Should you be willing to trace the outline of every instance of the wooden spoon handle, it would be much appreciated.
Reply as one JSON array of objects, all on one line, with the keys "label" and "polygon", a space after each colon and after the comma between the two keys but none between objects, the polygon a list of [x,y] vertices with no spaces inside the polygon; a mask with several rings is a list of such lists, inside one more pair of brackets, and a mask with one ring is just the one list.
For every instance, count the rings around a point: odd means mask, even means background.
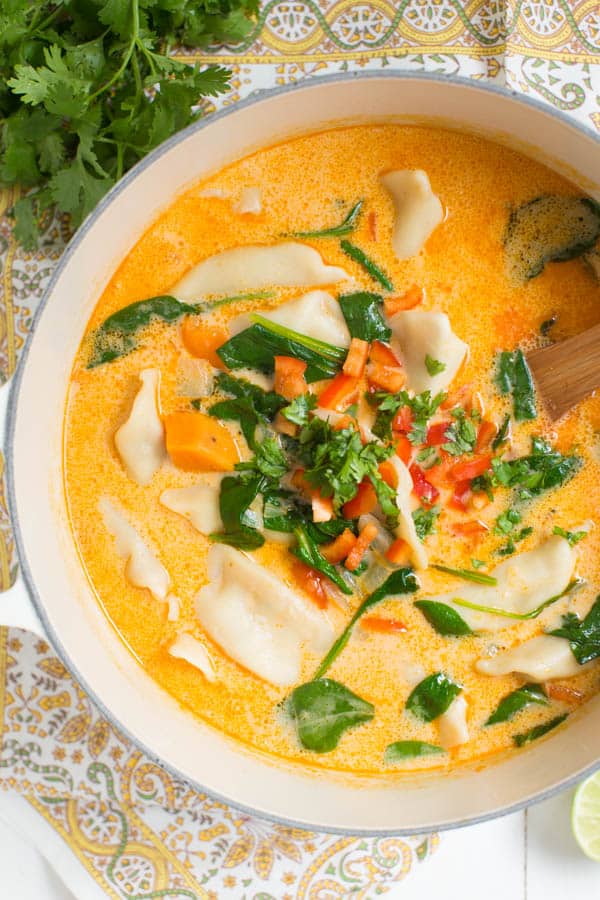
[{"label": "wooden spoon handle", "polygon": [[600,323],[578,335],[542,349],[527,354],[527,359],[540,393],[552,418],[557,419],[583,398],[600,386]]}]

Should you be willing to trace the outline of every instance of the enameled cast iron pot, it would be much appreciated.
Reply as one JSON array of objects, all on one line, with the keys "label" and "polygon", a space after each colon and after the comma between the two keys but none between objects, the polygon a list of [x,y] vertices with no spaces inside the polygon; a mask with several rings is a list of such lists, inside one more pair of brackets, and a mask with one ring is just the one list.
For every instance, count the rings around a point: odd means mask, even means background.
[{"label": "enameled cast iron pot", "polygon": [[600,764],[600,696],[585,706],[563,730],[534,746],[487,764],[465,768],[448,775],[366,781],[292,768],[250,753],[182,710],[137,664],[106,619],[85,576],[69,528],[62,478],[62,436],[65,399],[72,362],[91,312],[114,269],[157,215],[194,181],[255,150],[291,136],[342,124],[384,121],[440,125],[493,138],[546,163],[600,199],[600,142],[594,135],[548,107],[476,83],[448,78],[394,74],[364,74],[312,80],[299,86],[260,95],[198,123],[170,139],[126,175],[80,228],[63,256],[39,308],[11,390],[5,446],[11,512],[24,580],[0,599],[0,620],[41,630],[98,705],[159,764],[203,790],[252,813],[310,828],[357,833],[403,833],[458,826],[502,814],[550,795]]}]

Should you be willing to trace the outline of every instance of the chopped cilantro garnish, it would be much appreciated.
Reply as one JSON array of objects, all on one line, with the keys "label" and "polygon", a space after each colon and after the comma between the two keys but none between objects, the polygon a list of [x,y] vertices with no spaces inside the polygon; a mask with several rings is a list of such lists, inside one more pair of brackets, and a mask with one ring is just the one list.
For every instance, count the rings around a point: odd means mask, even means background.
[{"label": "chopped cilantro garnish", "polygon": [[427,354],[425,357],[425,365],[430,376],[434,376],[437,374],[444,372],[446,368],[446,364],[434,358]]},{"label": "chopped cilantro garnish", "polygon": [[441,404],[446,398],[445,392],[440,392],[432,397],[430,390],[423,392],[412,397],[404,390],[394,394],[379,392],[368,396],[369,401],[377,406],[377,415],[373,430],[374,434],[384,440],[392,438],[392,422],[399,409],[406,406],[411,410],[413,417],[413,422],[408,436],[413,444],[425,443],[428,421],[434,415]]},{"label": "chopped cilantro garnish", "polygon": [[503,460],[496,458],[492,460],[492,486],[502,486],[517,489],[520,499],[527,499],[540,494],[546,490],[560,486],[573,476],[581,466],[581,459],[575,455],[564,456],[547,442],[539,437],[533,437],[531,454],[512,460]]},{"label": "chopped cilantro garnish", "polygon": [[413,511],[412,515],[418,537],[422,541],[430,534],[435,533],[435,524],[441,510],[440,506],[436,505],[426,509],[421,507]]},{"label": "chopped cilantro garnish", "polygon": [[456,456],[473,452],[477,441],[477,431],[473,423],[466,416],[465,410],[459,407],[452,410],[452,415],[456,421],[447,427],[446,434],[446,442],[442,445],[442,449],[451,454]]},{"label": "chopped cilantro garnish", "polygon": [[556,525],[553,530],[553,534],[558,535],[566,539],[571,547],[575,545],[588,536],[588,532],[584,530],[578,531],[576,532],[568,531]]}]

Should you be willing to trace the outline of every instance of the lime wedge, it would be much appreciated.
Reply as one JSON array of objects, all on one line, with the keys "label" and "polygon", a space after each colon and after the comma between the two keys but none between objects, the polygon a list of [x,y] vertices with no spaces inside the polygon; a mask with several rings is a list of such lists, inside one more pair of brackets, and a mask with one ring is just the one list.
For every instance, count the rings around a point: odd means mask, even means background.
[{"label": "lime wedge", "polygon": [[572,810],[572,827],[574,835],[579,845],[585,854],[594,861],[600,862],[600,769],[579,785],[574,796]]}]

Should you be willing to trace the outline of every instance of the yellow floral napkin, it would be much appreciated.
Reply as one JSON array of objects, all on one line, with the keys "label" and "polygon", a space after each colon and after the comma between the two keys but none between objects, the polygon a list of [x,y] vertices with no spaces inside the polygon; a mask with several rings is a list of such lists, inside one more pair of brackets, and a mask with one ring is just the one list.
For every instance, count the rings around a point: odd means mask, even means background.
[{"label": "yellow floral napkin", "polygon": [[[44,853],[77,898],[230,898],[236,900],[321,900],[346,897],[367,898],[399,891],[398,883],[437,846],[437,836],[371,839],[311,833],[276,825],[237,812],[163,772],[104,718],[44,641],[28,632],[0,628],[0,785],[4,790],[0,812]],[[263,4],[255,28],[243,45],[189,56],[202,62],[219,61],[233,67],[233,89],[222,102],[226,106],[260,90],[314,76],[363,69],[403,69],[486,79],[547,102],[600,130],[600,6],[597,0],[470,0],[269,0]],[[48,219],[41,250],[25,254],[13,241],[5,211],[16,198],[9,192],[0,193],[0,371],[4,381],[13,373],[37,303],[69,237],[67,221]],[[0,495],[0,578],[4,588],[14,580],[16,562],[4,496]]]}]

